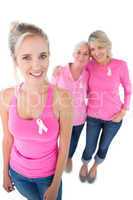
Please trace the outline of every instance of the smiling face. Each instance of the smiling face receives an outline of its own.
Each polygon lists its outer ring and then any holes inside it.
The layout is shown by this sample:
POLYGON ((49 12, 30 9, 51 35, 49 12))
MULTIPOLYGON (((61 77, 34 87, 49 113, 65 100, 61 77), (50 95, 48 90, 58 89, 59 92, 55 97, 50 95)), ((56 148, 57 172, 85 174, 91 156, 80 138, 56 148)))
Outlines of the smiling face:
POLYGON ((102 64, 106 64, 108 60, 108 51, 107 47, 103 44, 99 42, 96 40, 95 41, 91 41, 89 44, 90 49, 90 53, 92 57, 97 63, 102 64))
POLYGON ((35 35, 29 36, 31 35, 27 36, 26 36, 20 44, 15 51, 15 63, 16 65, 19 69, 26 82, 30 83, 31 84, 38 84, 43 83, 46 77, 48 68, 49 60, 49 51, 47 42, 43 37, 35 35))
POLYGON ((74 63, 79 66, 82 67, 83 67, 88 63, 89 59, 89 49, 88 44, 82 44, 78 46, 75 50, 73 54, 74 59, 74 63))

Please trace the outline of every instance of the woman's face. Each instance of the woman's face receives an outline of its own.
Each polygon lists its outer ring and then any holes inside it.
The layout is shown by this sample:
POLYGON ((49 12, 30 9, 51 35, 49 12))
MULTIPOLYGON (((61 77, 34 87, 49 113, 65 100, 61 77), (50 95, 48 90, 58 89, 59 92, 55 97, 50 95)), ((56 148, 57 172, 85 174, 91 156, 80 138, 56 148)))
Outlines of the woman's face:
POLYGON ((97 41, 93 41, 89 43, 90 51, 90 53, 92 57, 97 63, 102 64, 106 64, 107 62, 108 55, 107 50, 108 49, 104 46, 103 45, 103 44, 97 41))
POLYGON ((15 63, 16 65, 19 69, 25 80, 26 81, 31 84, 38 84, 44 82, 44 80, 46 77, 48 68, 49 60, 49 54, 48 45, 44 38, 40 36, 27 36, 21 43, 18 47, 15 52, 15 63))
POLYGON ((89 49, 88 45, 82 44, 84 45, 82 45, 78 48, 77 48, 73 54, 74 59, 74 63, 79 66, 83 67, 88 63, 89 59, 89 49))

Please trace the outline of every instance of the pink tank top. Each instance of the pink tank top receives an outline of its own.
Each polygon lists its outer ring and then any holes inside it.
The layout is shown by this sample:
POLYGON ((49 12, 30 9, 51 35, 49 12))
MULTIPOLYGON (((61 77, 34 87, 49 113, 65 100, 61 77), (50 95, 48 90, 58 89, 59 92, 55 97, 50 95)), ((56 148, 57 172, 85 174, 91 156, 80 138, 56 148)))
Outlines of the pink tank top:
POLYGON ((57 160, 58 152, 58 144, 59 128, 59 124, 58 120, 54 114, 52 109, 53 95, 53 86, 49 85, 46 102, 42 113, 41 113, 39 118, 35 119, 24 119, 19 116, 17 110, 17 97, 13 96, 9 110, 9 119, 8 123, 9 129, 14 138, 14 142, 11 153, 10 162, 10 166, 17 172, 27 177, 31 178, 35 178, 46 177, 54 174, 57 160))

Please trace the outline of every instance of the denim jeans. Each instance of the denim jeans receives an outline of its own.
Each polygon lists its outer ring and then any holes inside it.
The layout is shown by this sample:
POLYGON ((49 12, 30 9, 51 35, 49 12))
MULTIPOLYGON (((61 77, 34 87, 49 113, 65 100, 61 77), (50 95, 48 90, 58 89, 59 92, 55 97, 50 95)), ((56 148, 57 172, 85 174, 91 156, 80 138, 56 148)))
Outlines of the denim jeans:
POLYGON ((70 141, 69 156, 67 157, 72 158, 74 153, 75 153, 76 149, 79 139, 81 133, 84 126, 84 124, 80 124, 82 125, 73 126, 72 130, 71 141, 70 141))
POLYGON ((91 159, 96 149, 98 143, 98 149, 95 156, 95 160, 97 164, 100 164, 105 158, 109 147, 114 137, 117 133, 122 124, 122 121, 118 122, 108 121, 103 120, 94 118, 92 117, 87 117, 86 137, 86 144, 82 157, 82 161, 87 164, 91 159), (99 145, 98 142, 98 138, 99 140, 99 145), (101 135, 100 133, 101 131, 101 135), (100 135, 100 139, 99 137, 100 135))
MULTIPOLYGON (((11 168, 10 167, 9 171, 12 181, 19 192, 25 197, 29 200, 44 200, 44 195, 47 189, 51 184, 53 177, 54 176, 50 176, 45 178, 28 178, 21 175, 15 171, 11 168)), ((62 198, 62 185, 61 183, 59 190, 56 200, 61 200, 62 198)))

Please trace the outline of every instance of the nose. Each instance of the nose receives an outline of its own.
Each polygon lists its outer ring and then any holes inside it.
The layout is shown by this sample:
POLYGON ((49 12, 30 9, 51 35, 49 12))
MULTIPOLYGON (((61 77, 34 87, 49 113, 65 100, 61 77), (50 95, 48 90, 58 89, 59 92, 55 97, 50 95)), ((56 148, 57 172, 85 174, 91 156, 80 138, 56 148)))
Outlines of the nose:
POLYGON ((84 56, 85 58, 84 54, 80 54, 78 58, 78 59, 82 61, 83 59, 84 61, 84 56))
POLYGON ((100 52, 98 48, 97 49, 96 48, 94 52, 96 56, 99 55, 100 52))
POLYGON ((40 65, 39 59, 34 59, 32 63, 32 68, 35 69, 40 69, 41 66, 40 65))

